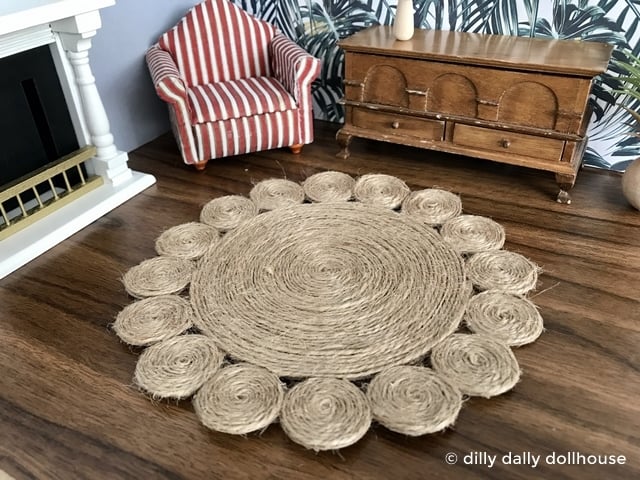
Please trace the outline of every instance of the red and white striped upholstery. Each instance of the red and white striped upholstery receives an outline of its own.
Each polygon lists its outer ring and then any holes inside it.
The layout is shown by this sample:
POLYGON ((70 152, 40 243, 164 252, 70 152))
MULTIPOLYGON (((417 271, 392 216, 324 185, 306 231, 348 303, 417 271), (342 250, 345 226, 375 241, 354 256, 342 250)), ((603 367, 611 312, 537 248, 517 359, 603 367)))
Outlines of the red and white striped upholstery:
POLYGON ((206 0, 190 10, 176 26, 161 36, 158 42, 147 51, 146 58, 153 82, 159 97, 169 104, 171 121, 185 164, 201 164, 210 159, 268 149, 311 143, 313 138, 311 83, 320 74, 320 61, 309 54, 269 24, 253 17, 228 0, 206 0))

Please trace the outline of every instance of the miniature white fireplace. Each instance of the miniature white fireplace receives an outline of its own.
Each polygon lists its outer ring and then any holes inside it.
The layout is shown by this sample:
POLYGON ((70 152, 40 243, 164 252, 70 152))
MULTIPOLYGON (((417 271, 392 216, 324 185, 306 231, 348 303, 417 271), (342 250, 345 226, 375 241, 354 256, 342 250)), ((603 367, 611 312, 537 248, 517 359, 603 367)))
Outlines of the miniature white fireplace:
POLYGON ((81 147, 91 145, 95 146, 96 154, 84 164, 89 174, 102 177, 101 185, 4 239, 0 241, 0 278, 4 277, 156 182, 155 177, 133 171, 128 166, 128 154, 117 150, 107 116, 90 67, 89 54, 92 38, 101 26, 100 9, 114 5, 116 0, 5 0, 0 3, 0 59, 5 57, 48 44, 57 71, 78 142, 81 147))

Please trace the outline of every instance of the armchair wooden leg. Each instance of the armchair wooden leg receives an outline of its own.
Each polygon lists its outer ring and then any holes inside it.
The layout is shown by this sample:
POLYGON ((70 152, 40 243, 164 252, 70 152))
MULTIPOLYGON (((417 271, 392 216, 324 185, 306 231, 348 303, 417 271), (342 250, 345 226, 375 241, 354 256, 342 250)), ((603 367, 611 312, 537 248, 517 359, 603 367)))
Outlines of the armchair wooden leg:
POLYGON ((205 168, 208 162, 208 160, 203 160, 205 161, 197 162, 193 164, 198 171, 203 171, 205 168))
POLYGON ((290 146, 289 147, 289 148, 292 153, 297 155, 298 154, 301 152, 303 145, 304 144, 295 144, 290 146))

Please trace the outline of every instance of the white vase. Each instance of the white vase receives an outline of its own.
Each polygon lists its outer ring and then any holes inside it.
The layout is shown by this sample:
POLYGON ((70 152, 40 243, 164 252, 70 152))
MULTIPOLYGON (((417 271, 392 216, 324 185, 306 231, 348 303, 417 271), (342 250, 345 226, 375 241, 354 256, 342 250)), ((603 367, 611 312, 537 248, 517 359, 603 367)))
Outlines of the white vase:
POLYGON ((396 10, 396 14, 393 26, 393 33, 396 39, 403 41, 411 39, 414 33, 414 13, 413 0, 398 0, 396 10))
POLYGON ((624 196, 632 206, 639 210, 640 210, 640 157, 639 159, 634 160, 625 171, 622 178, 622 188, 624 196))

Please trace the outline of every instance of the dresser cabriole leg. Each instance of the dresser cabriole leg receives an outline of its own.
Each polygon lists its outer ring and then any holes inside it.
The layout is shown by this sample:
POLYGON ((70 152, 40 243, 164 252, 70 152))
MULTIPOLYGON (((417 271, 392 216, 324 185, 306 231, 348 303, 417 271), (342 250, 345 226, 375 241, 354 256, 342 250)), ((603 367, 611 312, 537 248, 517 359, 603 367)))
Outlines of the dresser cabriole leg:
POLYGON ((571 204, 571 197, 568 192, 574 186, 576 175, 556 174, 556 181, 560 189, 557 198, 557 202, 563 204, 571 204))
POLYGON ((350 155, 349 149, 349 145, 352 139, 352 135, 344 133, 340 129, 336 135, 336 139, 338 143, 342 150, 336 154, 336 157, 346 160, 350 155))

